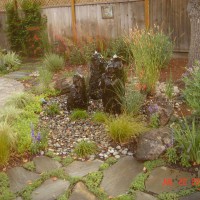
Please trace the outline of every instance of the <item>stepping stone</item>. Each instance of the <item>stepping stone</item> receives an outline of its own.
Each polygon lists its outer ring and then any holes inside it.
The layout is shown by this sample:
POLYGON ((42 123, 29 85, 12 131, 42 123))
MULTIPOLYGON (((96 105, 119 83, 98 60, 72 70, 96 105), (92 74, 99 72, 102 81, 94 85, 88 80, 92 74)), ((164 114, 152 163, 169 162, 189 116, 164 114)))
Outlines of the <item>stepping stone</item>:
POLYGON ((25 186, 41 177, 37 174, 24 169, 23 167, 14 167, 16 168, 9 169, 7 172, 7 173, 9 180, 10 184, 10 188, 12 192, 17 192, 24 188, 25 186))
POLYGON ((71 196, 70 196, 69 200, 98 200, 92 193, 88 191, 87 187, 81 182, 80 182, 76 184, 73 191, 71 196))
POLYGON ((0 94, 4 94, 2 95, 0 95, 0 107, 3 107, 7 100, 12 96, 17 93, 23 92, 24 88, 23 84, 15 80, 10 79, 6 78, 0 78, 0 94))
POLYGON ((136 200, 157 200, 157 198, 151 195, 147 194, 143 192, 137 191, 136 194, 136 200))
POLYGON ((36 171, 37 173, 41 173, 57 169, 61 167, 62 166, 59 162, 52 159, 48 157, 44 156, 39 156, 41 157, 35 157, 33 160, 34 163, 36 167, 36 171))
POLYGON ((178 191, 182 189, 190 188, 192 187, 191 184, 192 178, 196 177, 195 176, 187 172, 180 171, 178 170, 172 169, 165 167, 160 167, 155 169, 151 172, 151 173, 145 184, 146 186, 146 190, 152 192, 159 194, 163 192, 167 192, 178 191), (187 180, 185 184, 183 179, 187 180))
POLYGON ((19 80, 25 77, 29 76, 30 72, 20 71, 14 71, 16 72, 12 72, 4 76, 7 78, 19 80))
POLYGON ((128 156, 121 159, 115 164, 106 170, 104 172, 104 177, 102 181, 101 186, 108 195, 111 196, 115 197, 123 194, 126 193, 131 185, 132 182, 137 175, 142 172, 143 168, 143 164, 139 162, 135 159, 132 157, 131 157, 128 156))
POLYGON ((20 197, 18 197, 14 200, 24 200, 20 197))
POLYGON ((181 197, 180 200, 199 200, 200 198, 200 192, 196 192, 190 195, 184 196, 186 197, 181 197))
POLYGON ((35 200, 56 200, 60 195, 64 194, 65 191, 69 188, 70 184, 68 181, 60 180, 59 179, 55 181, 51 179, 48 179, 38 188, 34 191, 33 192, 31 196, 32 198, 30 199, 35 200))
POLYGON ((75 161, 69 165, 65 168, 64 167, 65 172, 71 176, 76 177, 82 177, 88 174, 89 173, 98 171, 100 166, 103 162, 99 160, 95 160, 93 161, 87 161, 85 162, 75 161))

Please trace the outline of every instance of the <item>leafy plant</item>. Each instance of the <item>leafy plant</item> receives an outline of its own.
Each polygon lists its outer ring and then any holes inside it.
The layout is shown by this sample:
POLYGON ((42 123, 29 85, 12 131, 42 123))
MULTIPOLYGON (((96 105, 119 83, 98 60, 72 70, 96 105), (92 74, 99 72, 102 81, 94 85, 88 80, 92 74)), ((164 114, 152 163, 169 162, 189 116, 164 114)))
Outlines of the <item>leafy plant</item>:
POLYGON ((44 64, 47 69, 52 72, 56 72, 60 70, 65 66, 65 62, 63 58, 64 57, 62 57, 58 55, 53 53, 49 53, 45 55, 43 61, 44 64))
POLYGON ((9 188, 9 180, 7 175, 5 174, 7 173, 1 172, 0 173, 0 200, 4 200, 4 199, 8 200, 12 200, 16 198, 15 197, 14 193, 11 192, 9 188))
POLYGON ((146 173, 141 173, 137 175, 131 186, 133 189, 143 191, 145 190, 145 182, 149 175, 148 173, 144 174, 146 173))
POLYGON ((107 114, 106 114, 103 112, 95 112, 92 117, 93 121, 101 123, 105 123, 108 117, 107 114))
POLYGON ((159 113, 156 112, 156 113, 151 114, 150 117, 150 126, 154 128, 158 128, 160 126, 160 122, 159 113))
POLYGON ((107 123, 108 135, 116 142, 123 143, 127 142, 133 138, 136 138, 138 135, 147 130, 147 129, 142 122, 139 122, 139 120, 132 118, 129 116, 125 115, 121 115, 121 116, 114 118, 110 118, 108 119, 106 125, 107 123))
POLYGON ((14 133, 12 129, 8 124, 4 122, 3 124, 1 121, 0 126, 0 165, 2 165, 6 163, 8 161, 10 153, 10 150, 15 147, 16 139, 16 134, 14 133))
POLYGON ((150 29, 149 31, 143 30, 135 29, 131 34, 130 38, 126 38, 128 39, 132 54, 134 58, 135 62, 135 72, 141 84, 146 85, 147 89, 147 92, 149 92, 155 88, 155 85, 159 78, 160 69, 167 65, 171 58, 173 49, 173 45, 169 37, 158 31, 157 32, 150 29))
POLYGON ((86 156, 91 155, 95 153, 96 153, 97 149, 97 147, 95 143, 94 142, 82 140, 82 141, 76 144, 74 151, 79 157, 88 157, 86 156))
POLYGON ((160 194, 159 193, 158 198, 160 200, 178 200, 179 199, 179 195, 175 193, 171 192, 165 192, 160 194))
POLYGON ((192 108, 194 112, 200 113, 200 100, 199 102, 200 96, 200 63, 195 63, 197 64, 193 67, 188 69, 187 73, 189 73, 185 76, 184 76, 183 80, 185 84, 185 88, 183 91, 184 96, 188 105, 192 108))
POLYGON ((167 158, 169 163, 173 163, 176 164, 176 163, 179 159, 178 155, 177 154, 177 150, 174 148, 168 148, 166 154, 167 158))
POLYGON ((47 115, 54 116, 58 114, 60 114, 60 109, 59 104, 54 102, 55 103, 53 103, 47 107, 47 109, 45 111, 47 115))
POLYGON ((85 110, 81 110, 77 109, 73 111, 70 116, 71 120, 84 119, 88 118, 88 114, 85 110))
POLYGON ((29 161, 31 162, 28 162, 24 164, 23 165, 24 168, 28 170, 33 172, 34 170, 35 172, 36 167, 33 161, 29 161))
POLYGON ((194 162, 198 164, 200 164, 200 137, 199 128, 195 122, 195 120, 194 119, 191 125, 186 121, 188 120, 184 119, 182 124, 177 124, 174 126, 173 127, 174 137, 176 144, 175 148, 181 151, 181 163, 185 166, 189 166, 188 162, 194 162))
POLYGON ((18 55, 14 52, 9 51, 9 52, 5 54, 1 54, 0 57, 0 71, 6 72, 13 71, 19 69, 20 65, 21 65, 21 61, 18 55))

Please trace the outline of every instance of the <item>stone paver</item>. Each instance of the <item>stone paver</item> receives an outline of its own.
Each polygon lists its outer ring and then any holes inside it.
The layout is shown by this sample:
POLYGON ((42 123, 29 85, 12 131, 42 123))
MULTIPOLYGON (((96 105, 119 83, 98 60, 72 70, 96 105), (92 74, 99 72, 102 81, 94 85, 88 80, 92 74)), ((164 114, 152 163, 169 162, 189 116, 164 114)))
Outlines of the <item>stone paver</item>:
POLYGON ((0 78, 0 107, 3 107, 6 102, 13 94, 23 92, 24 88, 23 84, 15 80, 10 79, 6 78, 0 78))
POLYGON ((157 198, 153 196, 143 192, 137 191, 136 194, 136 200, 157 200, 157 198))
POLYGON ((20 197, 18 197, 14 200, 24 200, 20 197))
POLYGON ((194 193, 190 195, 180 198, 180 200, 199 200, 200 198, 200 192, 195 192, 197 193, 194 193))
POLYGON ((73 176, 82 177, 88 174, 89 173, 93 172, 98 171, 100 166, 103 162, 99 160, 95 160, 93 161, 87 161, 85 162, 75 161, 71 164, 65 168, 64 168, 66 173, 70 175, 71 176, 73 176))
POLYGON ((29 184, 29 183, 34 181, 40 177, 41 176, 37 174, 24 169, 23 167, 14 167, 16 168, 9 169, 7 172, 8 178, 9 176, 10 187, 11 191, 16 192, 20 191, 22 189, 29 184))
POLYGON ((132 182, 137 175, 142 172, 143 166, 143 164, 137 161, 132 157, 125 157, 121 159, 115 164, 106 170, 104 172, 104 177, 102 181, 101 186, 108 195, 113 196, 118 196, 123 194, 127 192, 132 182))
POLYGON ((151 172, 151 173, 145 184, 146 186, 146 190, 152 192, 159 194, 163 192, 177 191, 183 189, 190 187, 191 187, 191 180, 196 176, 191 175, 190 173, 176 170, 165 167, 160 167, 155 169, 151 172), (183 186, 179 184, 178 183, 179 180, 183 178, 186 178, 187 180, 187 186, 183 186), (171 178, 172 182, 172 185, 168 184, 164 184, 168 181, 169 183, 171 178))
POLYGON ((30 72, 24 71, 16 71, 12 72, 4 76, 4 77, 12 79, 19 80, 25 77, 30 75, 30 72))
POLYGON ((35 157, 33 160, 34 163, 36 167, 36 171, 37 173, 41 173, 49 171, 60 168, 62 166, 59 162, 52 159, 48 157, 44 156, 39 156, 41 157, 35 157))
POLYGON ((76 184, 72 193, 69 199, 70 200, 98 200, 92 193, 88 191, 87 187, 81 182, 80 182, 76 184))
POLYGON ((64 194, 65 191, 69 188, 70 184, 68 181, 60 180, 59 179, 55 181, 51 179, 48 179, 38 188, 34 191, 33 192, 31 198, 33 200, 56 200, 60 195, 64 194))

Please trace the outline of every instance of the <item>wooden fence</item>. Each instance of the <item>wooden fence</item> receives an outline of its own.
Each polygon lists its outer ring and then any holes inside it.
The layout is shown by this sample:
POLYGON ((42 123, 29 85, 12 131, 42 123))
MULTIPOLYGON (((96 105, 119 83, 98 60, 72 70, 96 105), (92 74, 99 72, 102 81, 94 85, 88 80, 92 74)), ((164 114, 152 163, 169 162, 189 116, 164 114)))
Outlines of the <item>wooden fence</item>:
MULTIPOLYGON (((124 34, 128 34, 130 30, 137 26, 140 28, 145 28, 145 21, 149 20, 145 16, 147 9, 146 3, 149 2, 149 8, 150 17, 149 15, 150 27, 153 27, 155 24, 160 26, 166 34, 170 34, 171 38, 175 41, 175 51, 182 52, 187 52, 189 48, 190 38, 190 25, 186 10, 187 6, 188 0, 76 0, 75 9, 75 17, 77 37, 78 39, 92 37, 115 38, 124 34)), ((69 0, 35 0, 43 2, 42 14, 46 15, 48 20, 48 31, 51 41, 55 41, 57 37, 63 36, 73 38, 73 21, 72 8, 69 0), (61 6, 56 6, 58 4, 61 6)), ((8 47, 8 44, 5 35, 5 12, 0 12, 0 46, 8 47)))

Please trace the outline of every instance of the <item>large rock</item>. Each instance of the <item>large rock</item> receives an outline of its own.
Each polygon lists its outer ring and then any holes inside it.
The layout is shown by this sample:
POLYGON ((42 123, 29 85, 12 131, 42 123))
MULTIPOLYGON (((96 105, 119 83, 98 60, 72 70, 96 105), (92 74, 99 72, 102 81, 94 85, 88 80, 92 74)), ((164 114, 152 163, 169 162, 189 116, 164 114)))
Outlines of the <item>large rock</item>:
POLYGON ((102 92, 100 86, 101 79, 102 75, 105 71, 106 64, 107 64, 105 60, 100 53, 96 52, 95 52, 92 57, 91 59, 90 72, 89 89, 89 95, 91 99, 96 99, 94 100, 101 99, 102 97, 102 92))
POLYGON ((191 185, 192 178, 196 177, 195 176, 187 172, 177 170, 168 168, 166 167, 160 167, 153 170, 148 178, 145 183, 146 187, 146 190, 154 193, 159 194, 165 192, 179 191, 180 190, 193 187, 191 185), (182 179, 186 179, 186 184, 184 184, 184 180, 182 179))
POLYGON ((146 193, 138 191, 136 191, 136 200, 157 200, 157 198, 146 193))
POLYGON ((87 94, 86 87, 85 79, 83 75, 76 73, 73 77, 73 83, 70 88, 70 91, 68 96, 67 105, 68 110, 80 109, 87 110, 88 106, 88 98, 87 94))
POLYGON ((200 198, 200 192, 196 192, 190 195, 188 195, 184 197, 180 198, 180 200, 199 200, 200 198))
POLYGON ((60 91, 61 94, 68 94, 70 91, 71 84, 72 80, 68 78, 63 78, 56 80, 56 81, 54 85, 54 88, 60 91))
POLYGON ((33 192, 31 198, 33 200, 56 200, 60 195, 64 194, 65 191, 69 188, 70 184, 68 181, 60 180, 59 179, 55 181, 51 179, 48 179, 38 188, 34 191, 33 192))
POLYGON ((33 160, 34 163, 36 167, 36 172, 41 173, 49 171, 60 168, 62 166, 59 162, 52 159, 48 157, 44 156, 39 156, 41 157, 35 157, 33 160))
POLYGON ((82 177, 88 174, 89 173, 93 172, 98 171, 100 166, 103 162, 99 160, 95 160, 93 161, 89 161, 85 162, 75 161, 69 165, 65 168, 64 168, 66 173, 70 175, 71 176, 82 177))
POLYGON ((7 172, 7 176, 8 174, 10 184, 10 188, 12 192, 17 192, 21 190, 26 186, 32 182, 40 178, 40 175, 37 174, 26 170, 22 167, 16 167, 11 169, 10 168, 7 172))
POLYGON ((168 127, 164 127, 164 128, 155 129, 150 131, 143 134, 139 137, 138 143, 136 151, 136 158, 139 160, 143 161, 150 160, 154 160, 158 158, 161 154, 166 151, 166 149, 172 145, 172 134, 169 128, 168 127))
POLYGON ((70 196, 69 200, 98 200, 92 193, 88 191, 87 187, 81 182, 80 182, 76 184, 73 191, 71 196, 70 196))
POLYGON ((101 186, 105 191, 108 195, 115 197, 121 195, 125 193, 129 190, 129 186, 130 187, 132 182, 137 175, 142 172, 143 166, 143 164, 137 161, 132 157, 131 157, 128 156, 121 159, 115 164, 106 170, 104 172, 104 177, 102 181, 101 186))

